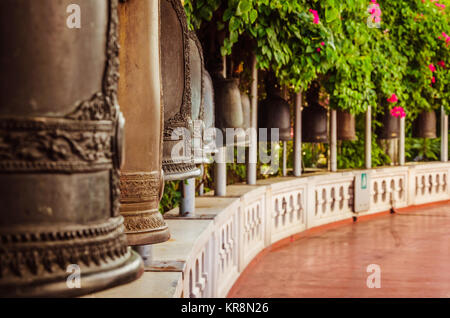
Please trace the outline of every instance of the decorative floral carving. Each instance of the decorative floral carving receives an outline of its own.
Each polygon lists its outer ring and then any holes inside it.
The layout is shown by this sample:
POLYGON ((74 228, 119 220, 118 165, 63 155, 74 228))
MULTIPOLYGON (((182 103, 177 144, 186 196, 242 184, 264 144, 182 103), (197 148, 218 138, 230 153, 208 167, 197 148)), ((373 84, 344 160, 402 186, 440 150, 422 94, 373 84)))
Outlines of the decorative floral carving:
POLYGON ((141 172, 143 173, 122 173, 120 177, 120 183, 121 197, 120 201, 123 203, 144 202, 155 202, 157 205, 159 201, 160 185, 160 179, 163 177, 159 175, 159 172, 155 172, 149 173, 141 172))
POLYGON ((94 125, 85 125, 65 120, 51 119, 28 119, 22 120, 8 119, 0 121, 0 169, 17 171, 26 170, 46 170, 50 171, 73 170, 87 170, 111 167, 112 155, 111 145, 112 139, 112 124, 94 125))
POLYGON ((158 210, 156 210, 150 213, 144 213, 133 215, 126 215, 124 223, 126 233, 132 233, 148 231, 162 230, 167 229, 167 225, 164 220, 162 216, 158 210))
POLYGON ((111 219, 105 223, 68 228, 65 230, 49 232, 29 231, 7 233, 7 229, 2 229, 0 237, 2 244, 0 248, 0 277, 8 277, 8 272, 17 277, 21 277, 27 274, 39 275, 45 272, 56 275, 59 271, 66 271, 66 265, 81 263, 87 266, 95 265, 99 266, 101 262, 105 263, 112 262, 127 255, 128 251, 127 244, 121 217, 111 219))

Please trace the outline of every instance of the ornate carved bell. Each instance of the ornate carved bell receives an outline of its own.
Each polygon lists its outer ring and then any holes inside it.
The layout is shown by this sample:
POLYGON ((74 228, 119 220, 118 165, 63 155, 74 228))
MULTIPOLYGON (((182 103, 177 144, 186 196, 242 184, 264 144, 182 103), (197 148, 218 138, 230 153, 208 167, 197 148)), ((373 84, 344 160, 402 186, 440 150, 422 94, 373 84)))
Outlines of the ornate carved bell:
POLYGON ((302 142, 319 143, 328 143, 328 119, 327 111, 324 107, 319 104, 319 98, 320 86, 317 82, 313 82, 307 92, 306 97, 308 107, 304 108, 302 112, 302 142))
POLYGON ((347 112, 341 111, 342 110, 337 110, 337 136, 338 140, 345 140, 349 141, 356 140, 355 120, 355 116, 347 112))
POLYGON ((184 8, 179 0, 161 0, 160 6, 161 14, 161 68, 164 111, 164 129, 163 162, 164 175, 165 180, 181 180, 200 176, 200 170, 195 166, 193 153, 192 140, 194 132, 192 119, 191 76, 189 33, 184 8))
POLYGON ((267 140, 271 140, 275 141, 271 134, 271 128, 279 128, 279 141, 287 141, 292 140, 291 132, 290 109, 289 105, 281 96, 281 91, 278 87, 266 85, 267 94, 267 98, 261 102, 258 108, 259 115, 258 124, 259 128, 267 128, 267 140))
POLYGON ((413 123, 413 137, 418 138, 436 138, 436 128, 437 124, 435 111, 431 111, 429 112, 422 112, 413 123))
POLYGON ((389 111, 390 110, 386 109, 383 114, 378 117, 378 120, 382 123, 382 127, 377 127, 376 132, 377 135, 379 139, 392 139, 399 138, 400 132, 400 118, 392 116, 389 111))
POLYGON ((120 56, 120 74, 118 97, 122 109, 127 122, 125 137, 127 146, 125 153, 125 164, 121 171, 120 182, 121 193, 120 210, 125 219, 125 227, 129 245, 143 245, 163 242, 169 239, 169 230, 158 208, 161 194, 163 190, 162 159, 162 137, 163 131, 160 75, 159 42, 158 38, 159 32, 159 6, 157 1, 129 1, 119 6, 121 51, 120 56))
POLYGON ((119 168, 122 162, 123 124, 116 98, 118 70, 117 0, 77 0, 83 10, 81 29, 72 29, 67 26, 67 8, 73 1, 23 1, 5 0, 0 2, 0 17, 3 28, 0 33, 0 58, 2 97, 0 109, 0 199, 1 203, 0 224, 0 296, 76 296, 131 281, 142 274, 142 260, 127 246, 122 217, 119 212, 119 168), (81 288, 71 288, 67 281, 69 273, 80 273, 81 288))

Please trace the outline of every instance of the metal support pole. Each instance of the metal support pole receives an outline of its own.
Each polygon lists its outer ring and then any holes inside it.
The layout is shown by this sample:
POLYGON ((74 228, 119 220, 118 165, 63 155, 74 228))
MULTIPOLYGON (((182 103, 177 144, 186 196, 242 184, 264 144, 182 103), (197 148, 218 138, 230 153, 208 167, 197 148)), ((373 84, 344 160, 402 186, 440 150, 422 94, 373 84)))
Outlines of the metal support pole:
POLYGON ((283 141, 283 165, 282 169, 283 176, 287 176, 287 142, 285 141, 283 141))
MULTIPOLYGON (((226 162, 226 141, 224 141, 223 145, 218 147, 218 152, 216 155, 216 161, 214 167, 215 189, 215 196, 226 196, 226 181, 227 177, 226 162)), ((225 79, 227 75, 226 68, 226 58, 224 55, 223 60, 223 75, 225 79)))
POLYGON ((446 115, 445 111, 443 106, 441 106, 441 161, 444 162, 448 162, 448 115, 446 115))
POLYGON ((257 115, 258 93, 258 75, 256 55, 253 53, 252 60, 252 74, 251 97, 251 128, 249 150, 248 160, 247 167, 247 184, 252 185, 256 184, 257 174, 257 115))
POLYGON ((366 113, 365 122, 365 168, 367 169, 371 169, 372 167, 372 153, 371 155, 372 149, 372 125, 371 110, 371 106, 369 106, 366 113))
POLYGON ((399 160, 398 158, 399 164, 401 166, 405 165, 405 119, 404 117, 400 119, 400 127, 399 146, 399 150, 398 155, 399 153, 399 160))
POLYGON ((301 111, 302 103, 302 92, 300 91, 296 96, 295 110, 294 139, 294 176, 298 177, 301 176, 302 170, 302 144, 301 125, 301 121, 302 109, 301 111))
POLYGON ((337 114, 336 110, 331 110, 330 125, 331 136, 330 151, 331 172, 336 172, 337 170, 337 114))
POLYGON ((187 215, 191 216, 195 215, 195 178, 192 178, 182 181, 182 196, 180 206, 180 211, 179 211, 181 216, 187 216, 187 215))
POLYGON ((142 257, 144 264, 144 266, 151 266, 152 264, 153 257, 152 249, 152 245, 148 244, 150 245, 143 245, 133 246, 132 248, 142 257))

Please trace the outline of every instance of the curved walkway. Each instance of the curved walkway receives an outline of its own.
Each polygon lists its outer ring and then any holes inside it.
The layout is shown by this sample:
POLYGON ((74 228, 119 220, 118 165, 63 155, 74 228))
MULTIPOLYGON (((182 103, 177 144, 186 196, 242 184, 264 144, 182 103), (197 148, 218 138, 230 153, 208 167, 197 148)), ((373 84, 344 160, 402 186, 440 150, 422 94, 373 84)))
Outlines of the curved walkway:
POLYGON ((272 250, 261 257, 247 268, 229 293, 229 297, 355 297, 450 297, 450 202, 424 207, 414 207, 400 213, 380 216, 369 220, 361 220, 353 224, 343 225, 333 229, 315 232, 279 248, 272 250), (379 265, 381 288, 367 288, 368 276, 374 277, 374 271, 367 272, 367 267, 372 264, 379 265))

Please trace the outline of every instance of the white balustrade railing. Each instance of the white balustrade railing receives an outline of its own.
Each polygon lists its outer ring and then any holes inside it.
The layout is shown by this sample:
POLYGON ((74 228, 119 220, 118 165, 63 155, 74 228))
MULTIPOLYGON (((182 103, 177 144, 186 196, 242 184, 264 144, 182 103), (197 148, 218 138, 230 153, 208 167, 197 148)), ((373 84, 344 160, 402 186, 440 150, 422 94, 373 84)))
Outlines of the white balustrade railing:
POLYGON ((306 184, 292 184, 292 182, 280 182, 271 185, 271 195, 268 195, 269 199, 268 204, 268 217, 270 236, 269 244, 289 236, 301 232, 306 229, 306 195, 306 184))
MULTIPOLYGON (((182 288, 184 297, 225 297, 246 266, 264 249, 276 242, 315 227, 362 215, 387 211, 404 207, 442 201, 450 200, 449 178, 450 170, 450 163, 431 163, 367 170, 370 180, 370 210, 363 213, 355 213, 353 208, 354 196, 355 172, 327 173, 296 178, 292 177, 271 179, 259 182, 256 186, 234 185, 229 193, 232 198, 203 197, 202 205, 208 204, 208 211, 216 210, 210 220, 212 229, 195 242, 183 270, 182 288), (232 203, 218 204, 219 200, 226 200, 232 203)), ((183 226, 170 227, 171 231, 176 240, 182 238, 183 226)), ((161 243, 161 250, 169 251, 176 242, 161 243)), ((321 247, 325 256, 334 249, 331 245, 321 247)), ((177 222, 188 222, 192 228, 197 220, 186 220, 178 219, 177 222)))
POLYGON ((243 206, 240 209, 240 216, 239 220, 240 224, 239 233, 239 270, 242 271, 248 264, 265 246, 265 235, 266 213, 266 206, 265 189, 259 189, 249 192, 242 196, 242 200, 241 201, 243 206))
POLYGON ((237 200, 230 205, 215 218, 215 223, 216 232, 214 233, 215 261, 213 262, 215 270, 215 279, 214 296, 225 295, 239 276, 238 249, 238 245, 239 239, 238 235, 239 231, 239 219, 240 201, 237 200))
POLYGON ((354 176, 351 174, 347 173, 345 174, 334 174, 327 178, 320 176, 315 177, 316 181, 313 187, 315 202, 315 208, 313 212, 309 214, 309 226, 313 227, 338 221, 352 217, 353 205, 353 198, 354 176))
POLYGON ((414 188, 415 204, 423 204, 431 202, 438 200, 445 200, 448 198, 449 194, 448 184, 449 170, 446 165, 442 165, 433 167, 429 167, 425 165, 416 168, 414 179, 414 188))
POLYGON ((374 213, 388 210, 392 208, 399 208, 407 206, 408 168, 402 167, 398 167, 396 168, 386 168, 373 171, 371 175, 371 196, 370 205, 371 207, 370 212, 374 213))

